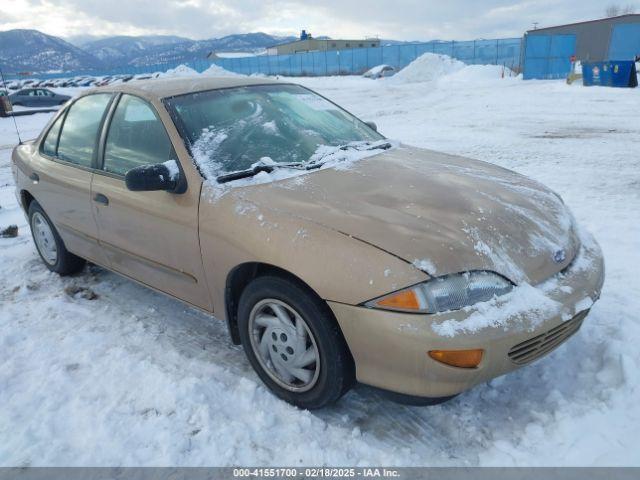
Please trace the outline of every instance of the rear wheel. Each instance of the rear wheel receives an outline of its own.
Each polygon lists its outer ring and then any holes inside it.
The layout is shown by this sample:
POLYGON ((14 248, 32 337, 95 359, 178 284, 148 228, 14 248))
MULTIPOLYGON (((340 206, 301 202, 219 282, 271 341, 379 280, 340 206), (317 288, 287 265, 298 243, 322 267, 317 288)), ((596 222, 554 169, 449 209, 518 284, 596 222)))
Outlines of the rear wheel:
POLYGON ((50 270, 62 275, 68 275, 80 271, 84 266, 85 260, 67 251, 62 240, 50 219, 38 203, 34 199, 29 206, 28 213, 32 236, 38 252, 46 267, 50 270))
POLYGON ((326 303, 302 285, 280 277, 266 275, 251 282, 241 295, 238 318, 241 340, 247 357, 261 379, 277 396, 301 408, 314 409, 323 407, 338 400, 354 383, 353 361, 337 324, 326 303))

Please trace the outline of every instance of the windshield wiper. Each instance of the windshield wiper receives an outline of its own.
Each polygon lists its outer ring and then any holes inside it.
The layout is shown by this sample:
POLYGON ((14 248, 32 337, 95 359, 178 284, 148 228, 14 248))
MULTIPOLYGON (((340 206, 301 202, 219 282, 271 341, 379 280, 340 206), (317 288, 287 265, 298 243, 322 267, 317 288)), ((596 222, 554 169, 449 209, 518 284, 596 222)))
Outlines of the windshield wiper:
POLYGON ((274 170, 278 168, 299 169, 305 170, 307 168, 301 163, 296 163, 280 164, 274 163, 276 164, 260 164, 256 165, 251 168, 217 176, 216 179, 218 183, 227 183, 235 180, 252 177, 261 172, 271 173, 274 170))
MULTIPOLYGON (((252 177, 261 172, 271 173, 274 169, 282 168, 304 170, 312 170, 320 168, 324 164, 323 159, 334 154, 335 150, 319 157, 310 162, 280 163, 264 164, 260 163, 248 169, 242 170, 220 175, 216 177, 218 183, 226 183, 240 179, 252 177)), ((392 148, 392 144, 388 142, 376 143, 365 142, 360 144, 347 144, 336 147, 336 150, 340 150, 344 151, 353 150, 363 151, 380 149, 385 150, 392 148)))
POLYGON ((392 148, 392 144, 389 142, 363 142, 365 143, 348 144, 336 146, 334 151, 329 151, 324 154, 305 164, 305 168, 308 170, 320 168, 326 162, 325 159, 334 155, 338 150, 343 151, 355 150, 360 151, 368 151, 380 149, 385 150, 392 148))

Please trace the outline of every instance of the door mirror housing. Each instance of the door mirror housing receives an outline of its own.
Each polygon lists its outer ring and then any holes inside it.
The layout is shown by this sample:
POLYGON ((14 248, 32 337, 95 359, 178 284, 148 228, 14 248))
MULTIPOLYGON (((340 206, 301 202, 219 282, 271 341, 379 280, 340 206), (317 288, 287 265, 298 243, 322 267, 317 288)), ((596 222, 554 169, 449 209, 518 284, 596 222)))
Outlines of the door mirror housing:
POLYGON ((184 193, 186 190, 186 182, 183 174, 178 164, 174 159, 163 163, 147 165, 136 167, 126 172, 125 177, 125 182, 128 189, 132 191, 165 191, 173 193, 184 193))
POLYGON ((377 132, 378 131, 376 123, 372 121, 365 121, 367 122, 363 122, 372 129, 377 132))

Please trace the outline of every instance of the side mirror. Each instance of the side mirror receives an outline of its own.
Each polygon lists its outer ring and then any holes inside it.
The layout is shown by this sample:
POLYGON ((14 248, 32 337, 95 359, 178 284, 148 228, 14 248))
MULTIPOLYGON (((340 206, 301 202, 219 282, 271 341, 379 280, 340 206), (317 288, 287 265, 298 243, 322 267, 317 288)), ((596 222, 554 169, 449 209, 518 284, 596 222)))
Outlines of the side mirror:
POLYGON ((147 165, 136 167, 126 172, 125 177, 125 182, 128 189, 132 191, 166 191, 174 193, 183 193, 186 189, 186 182, 177 162, 174 159, 163 163, 147 165))
POLYGON ((375 122, 371 121, 369 121, 363 122, 372 129, 377 132, 377 126, 375 122))

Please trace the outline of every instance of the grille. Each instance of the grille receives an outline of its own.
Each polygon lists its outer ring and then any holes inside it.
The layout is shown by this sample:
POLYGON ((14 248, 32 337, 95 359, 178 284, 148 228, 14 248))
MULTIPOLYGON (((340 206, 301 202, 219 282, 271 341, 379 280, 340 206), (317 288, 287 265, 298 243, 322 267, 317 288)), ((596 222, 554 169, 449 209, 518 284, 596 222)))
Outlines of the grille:
POLYGON ((548 353, 558 346, 579 330, 580 327, 589 310, 586 310, 579 313, 571 319, 546 332, 512 347, 508 353, 508 355, 513 362, 520 365, 528 363, 539 358, 548 353))

